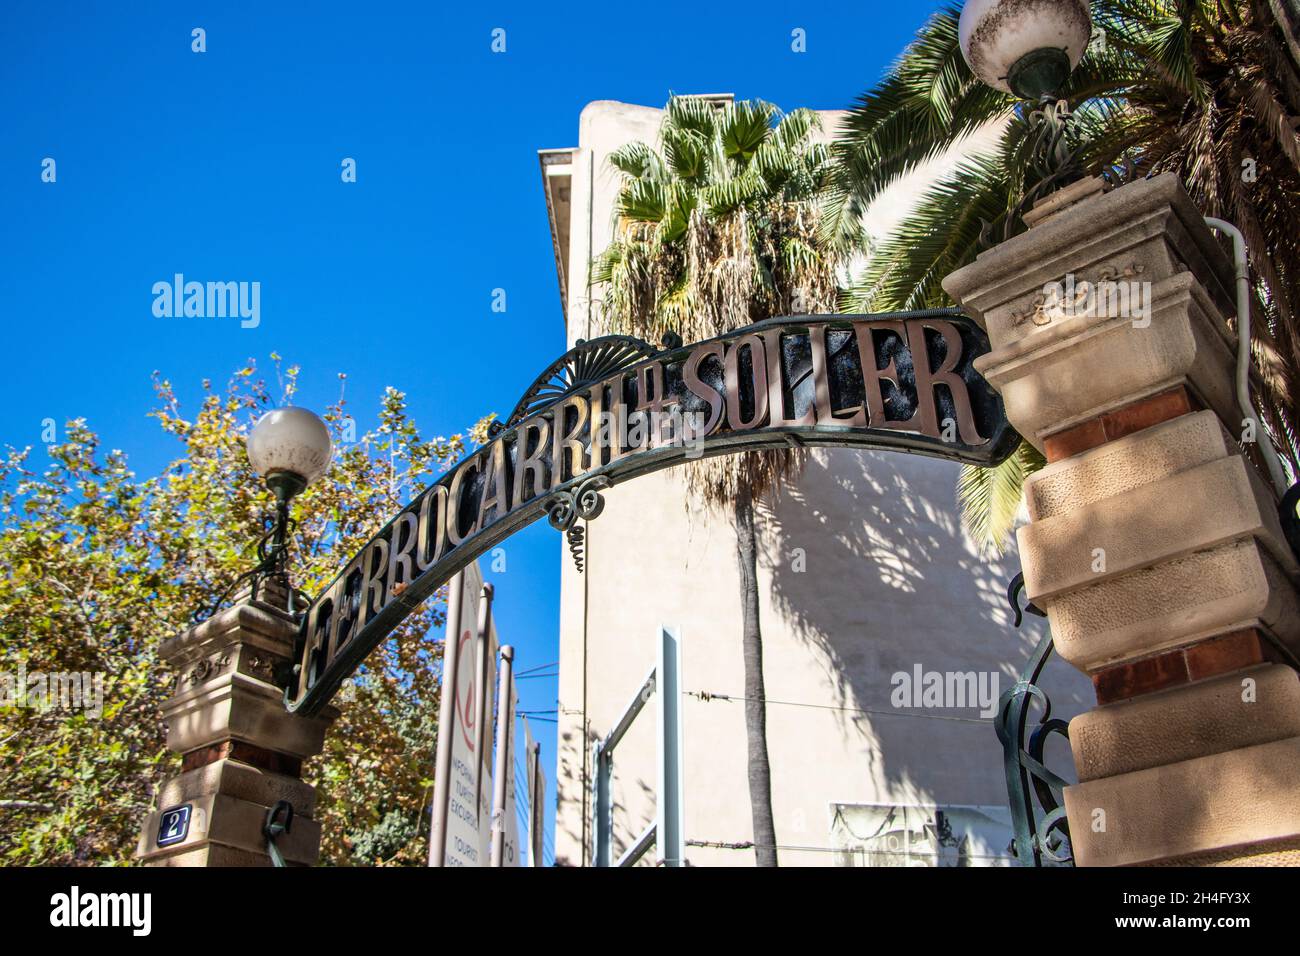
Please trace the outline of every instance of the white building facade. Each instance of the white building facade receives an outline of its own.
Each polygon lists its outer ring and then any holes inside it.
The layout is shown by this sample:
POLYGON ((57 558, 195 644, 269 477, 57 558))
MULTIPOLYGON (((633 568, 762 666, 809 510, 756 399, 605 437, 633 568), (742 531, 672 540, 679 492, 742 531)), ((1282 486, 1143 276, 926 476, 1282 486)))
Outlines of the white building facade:
MULTIPOLYGON (((1006 599, 1007 583, 1020 567, 1013 552, 996 561, 981 555, 962 531, 956 497, 957 464, 900 453, 818 449, 797 481, 756 507, 768 749, 778 853, 782 865, 1007 865, 1009 834, 1004 769, 991 715, 998 694, 1010 688, 1045 629, 1037 617, 1016 631, 1006 599), (964 700, 926 698, 922 690, 936 680, 966 692, 964 700)), ((739 572, 731 518, 692 499, 676 469, 639 478, 606 492, 605 511, 586 526, 586 571, 579 573, 563 549, 559 669, 556 859, 559 864, 586 865, 591 861, 591 744, 609 732, 653 663, 659 626, 675 626, 681 634, 686 858, 691 865, 753 865, 754 855, 747 773, 739 572)), ((605 333, 591 304, 602 290, 589 286, 589 263, 610 241, 619 176, 607 163, 609 153, 630 141, 656 142, 662 110, 601 100, 582 110, 577 148, 540 152, 569 346, 605 333)), ((614 855, 621 853, 655 816, 655 721, 642 717, 619 746, 613 765, 614 855)), ((904 214, 924 186, 963 154, 955 150, 882 195, 864 217, 867 230, 879 238, 904 214)), ((1042 678, 1061 717, 1068 718, 1093 703, 1087 678, 1056 660, 1042 678)), ((826 112, 823 136, 832 137, 842 116, 826 112)))

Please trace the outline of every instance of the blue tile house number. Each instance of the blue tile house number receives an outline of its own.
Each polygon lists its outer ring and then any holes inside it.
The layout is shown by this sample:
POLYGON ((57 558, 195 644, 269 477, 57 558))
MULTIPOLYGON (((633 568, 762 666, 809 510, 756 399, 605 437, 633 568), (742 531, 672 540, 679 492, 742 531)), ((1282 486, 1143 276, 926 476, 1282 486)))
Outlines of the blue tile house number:
POLYGON ((178 843, 184 840, 188 834, 191 816, 192 804, 187 804, 165 810, 161 815, 157 840, 157 846, 162 847, 178 843))

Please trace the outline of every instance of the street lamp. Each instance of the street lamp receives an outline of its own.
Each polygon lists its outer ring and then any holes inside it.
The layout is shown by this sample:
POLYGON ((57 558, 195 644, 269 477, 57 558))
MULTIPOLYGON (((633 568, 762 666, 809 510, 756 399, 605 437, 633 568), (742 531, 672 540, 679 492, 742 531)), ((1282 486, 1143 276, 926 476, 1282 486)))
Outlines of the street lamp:
POLYGON ((284 582, 292 613, 293 593, 288 581, 286 540, 290 526, 289 507, 291 500, 324 474, 332 457, 332 442, 326 425, 316 414, 305 408, 289 406, 272 410, 261 417, 249 433, 246 447, 251 465, 276 497, 276 511, 274 524, 258 543, 259 564, 238 577, 212 606, 197 613, 194 618, 199 621, 210 617, 243 582, 251 580, 255 591, 259 578, 278 578, 284 582))
POLYGON ((247 453, 254 470, 276 494, 278 500, 289 500, 324 474, 332 455, 332 442, 326 425, 317 415, 305 408, 290 406, 273 410, 262 416, 250 432, 246 442, 247 453))
POLYGON ((1091 36, 1091 15, 1087 0, 967 0, 959 17, 959 40, 963 55, 974 74, 987 85, 1033 101, 1052 96, 1063 84, 1082 57, 1091 36))
POLYGON ((1092 23, 1088 0, 966 0, 959 19, 959 41, 963 56, 974 75, 988 86, 1012 94, 1035 105, 1027 117, 1032 139, 1030 160, 1038 178, 1006 220, 1004 238, 1008 238, 1018 214, 1055 188, 1078 178, 1081 173, 1064 137, 1070 116, 1069 103, 1055 96, 1083 56, 1091 37, 1092 23))

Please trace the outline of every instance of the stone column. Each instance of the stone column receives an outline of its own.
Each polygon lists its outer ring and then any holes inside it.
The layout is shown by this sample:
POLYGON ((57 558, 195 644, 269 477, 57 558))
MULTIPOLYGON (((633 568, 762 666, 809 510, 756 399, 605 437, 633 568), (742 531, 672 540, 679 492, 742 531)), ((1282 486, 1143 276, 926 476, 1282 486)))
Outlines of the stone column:
POLYGON ((944 280, 944 288, 986 326, 994 350, 975 364, 1003 396, 1010 421, 1050 462, 1025 484, 1030 522, 1017 533, 1028 596, 1048 614, 1056 650, 1092 678, 1099 706, 1070 722, 1070 736, 1079 782, 1064 793, 1077 864, 1300 864, 1300 686, 1295 669, 1300 645, 1300 570, 1278 524, 1276 497, 1250 446, 1242 453, 1243 417, 1233 394, 1235 339, 1226 320, 1235 313, 1232 265, 1173 175, 1164 175, 1105 192, 1097 179, 1075 184, 1036 207, 1029 231, 998 246, 944 280), (1102 301, 1092 314, 1072 314, 1044 292, 1048 284, 1127 282, 1140 298, 1115 316, 1102 301))
POLYGON ((312 865, 319 855, 320 828, 314 819, 315 790, 300 779, 303 760, 321 752, 326 731, 338 712, 331 708, 313 719, 296 716, 284 710, 282 676, 290 666, 296 628, 286 610, 285 591, 263 583, 255 600, 246 590, 233 605, 163 644, 159 654, 177 673, 173 695, 163 707, 169 749, 182 755, 182 772, 160 786, 154 806, 143 826, 136 856, 150 866, 270 866, 263 830, 269 808, 284 799, 294 810, 290 831, 277 838, 276 845, 288 865, 312 865))

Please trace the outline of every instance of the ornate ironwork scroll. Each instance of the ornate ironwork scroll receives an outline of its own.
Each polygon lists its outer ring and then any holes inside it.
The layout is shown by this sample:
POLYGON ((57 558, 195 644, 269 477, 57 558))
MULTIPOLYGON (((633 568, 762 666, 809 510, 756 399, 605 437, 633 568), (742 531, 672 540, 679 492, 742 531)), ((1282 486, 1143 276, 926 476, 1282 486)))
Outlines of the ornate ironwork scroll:
POLYGON ((599 490, 609 486, 609 477, 598 475, 579 484, 572 489, 558 492, 547 503, 548 521, 554 529, 565 532, 572 558, 579 573, 584 571, 584 550, 585 528, 577 523, 578 519, 593 520, 603 511, 605 501, 599 490))
POLYGON ((974 360, 990 349, 984 329, 955 309, 873 315, 796 316, 767 320, 691 346, 669 337, 662 350, 626 336, 593 339, 566 353, 533 383, 503 428, 400 511, 342 570, 305 611, 298 640, 296 676, 286 695, 287 708, 310 715, 319 709, 376 645, 458 570, 524 526, 544 516, 565 530, 576 557, 583 557, 577 519, 600 513, 600 489, 692 459, 790 445, 890 449, 987 466, 1003 461, 1021 440, 1006 420, 1000 397, 974 368, 974 360))
MULTIPOLYGON (((1012 853, 1021 864, 1031 866, 1073 866, 1073 860, 1062 790, 1069 783, 1045 766, 1045 746, 1052 734, 1059 734, 1068 740, 1068 722, 1051 717, 1051 701, 1037 682, 1054 648, 1050 632, 1039 642, 1017 683, 1001 695, 995 729, 1003 748, 1004 764, 1013 829, 1012 853), (1032 728, 1030 720, 1035 700, 1042 711, 1032 728)), ((1015 616, 1015 626, 1019 627, 1023 619, 1018 596, 1023 587, 1023 574, 1017 574, 1008 588, 1008 599, 1015 616)), ((1031 603, 1023 610, 1041 616, 1045 614, 1031 603)))
MULTIPOLYGON (((1006 212, 1002 227, 1001 242, 1009 241, 1021 225, 1023 215, 1039 201, 1053 192, 1083 177, 1081 158, 1085 144, 1070 145, 1068 138, 1072 113, 1067 100, 1046 95, 1041 97, 1024 118, 1027 127, 1028 169, 1032 176, 1017 204, 1006 212)), ((994 245, 993 224, 984 220, 977 246, 982 251, 994 245)))

